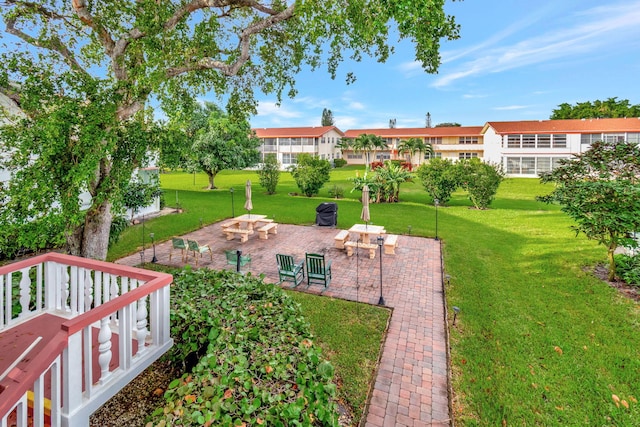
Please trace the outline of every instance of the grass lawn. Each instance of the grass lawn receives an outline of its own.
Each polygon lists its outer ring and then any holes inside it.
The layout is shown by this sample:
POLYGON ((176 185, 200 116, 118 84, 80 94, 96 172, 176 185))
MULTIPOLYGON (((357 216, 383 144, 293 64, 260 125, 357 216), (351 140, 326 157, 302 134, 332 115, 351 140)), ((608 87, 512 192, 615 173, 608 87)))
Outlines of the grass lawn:
MULTIPOLYGON (((447 287, 447 302, 450 314, 454 305, 461 310, 451 331, 451 348, 455 422, 460 425, 640 425, 640 410, 637 400, 640 396, 640 353, 636 340, 640 327, 640 308, 597 279, 587 270, 605 259, 606 249, 573 233, 571 220, 556 207, 536 202, 535 196, 550 191, 535 179, 509 179, 504 182, 491 209, 484 211, 473 210, 463 193, 457 192, 447 206, 438 208, 438 235, 442 238, 445 269, 452 279, 447 287)), ((245 180, 253 181, 253 206, 281 223, 312 224, 315 219, 315 208, 321 201, 331 201, 328 191, 334 184, 343 187, 345 198, 337 200, 339 225, 358 222, 360 213, 359 192, 352 192, 347 177, 355 176, 356 166, 332 171, 332 179, 316 198, 294 197, 287 195, 298 190, 289 174, 282 174, 277 195, 268 196, 260 189, 257 173, 248 171, 223 172, 216 179, 217 190, 205 191, 206 175, 174 173, 161 176, 167 206, 175 205, 175 194, 186 211, 177 222, 173 215, 147 222, 145 233, 154 232, 158 241, 199 228, 200 219, 206 224, 232 215, 230 187, 234 187, 234 208, 236 215, 242 212, 245 180)), ((390 232, 434 237, 435 233, 435 212, 420 183, 403 183, 398 204, 371 205, 373 223, 383 225, 390 232)), ((141 244, 141 227, 128 228, 119 243, 110 250, 109 259, 115 259, 138 250, 141 244)))

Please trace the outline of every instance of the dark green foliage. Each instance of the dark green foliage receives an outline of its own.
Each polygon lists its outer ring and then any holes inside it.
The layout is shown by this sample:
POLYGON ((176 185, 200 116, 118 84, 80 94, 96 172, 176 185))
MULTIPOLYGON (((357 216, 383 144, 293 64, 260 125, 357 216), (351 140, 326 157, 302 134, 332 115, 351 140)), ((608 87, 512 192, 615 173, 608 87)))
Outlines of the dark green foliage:
POLYGON ((347 165, 347 161, 345 159, 341 158, 334 159, 334 168, 339 168, 343 167, 347 165))
POLYGON ((325 183, 330 180, 330 173, 331 167, 329 161, 320 159, 306 154, 300 154, 297 159, 298 163, 296 165, 292 165, 289 169, 298 187, 303 194, 309 197, 316 195, 325 183))
POLYGON ((332 383, 334 371, 330 363, 322 359, 319 348, 315 345, 308 324, 301 315, 299 307, 279 287, 250 276, 242 276, 230 271, 186 270, 174 275, 173 291, 182 298, 172 298, 171 323, 175 344, 170 356, 174 362, 194 361, 192 372, 171 382, 165 394, 166 406, 154 411, 154 425, 200 426, 205 425, 228 426, 245 424, 275 426, 299 425, 337 426, 336 404, 332 401, 337 387, 332 383))
POLYGON ((338 199, 344 197, 344 188, 340 186, 334 185, 328 191, 329 195, 334 198, 338 199))
POLYGON ((333 114, 331 110, 325 108, 322 113, 321 126, 332 126, 334 125, 334 121, 333 114))
POLYGON ((159 187, 159 182, 157 178, 154 179, 149 182, 143 182, 138 178, 136 178, 127 183, 123 192, 122 199, 123 206, 131 211, 131 221, 138 210, 151 204, 155 198, 161 196, 161 191, 159 187))
POLYGON ((482 162, 480 159, 474 158, 469 160, 459 161, 456 166, 459 168, 461 187, 467 191, 469 199, 477 209, 487 209, 494 199, 500 184, 504 178, 504 173, 500 165, 482 162))
POLYGON ((271 153, 266 155, 263 163, 258 172, 260 183, 266 190, 268 194, 275 194, 277 185, 279 181, 281 171, 280 170, 280 165, 275 154, 271 153))
POLYGON ((589 101, 577 103, 573 105, 566 103, 560 104, 557 109, 554 109, 550 118, 551 120, 564 119, 602 118, 613 118, 636 117, 640 117, 640 105, 631 105, 627 99, 618 101, 616 96, 603 101, 599 100, 592 102, 589 101))
POLYGON ((438 200, 440 204, 446 204, 450 199, 452 194, 459 186, 459 171, 450 159, 432 158, 427 163, 423 163, 417 170, 417 174, 427 192, 434 201, 438 200))
POLYGON ((640 287, 640 255, 633 256, 622 254, 617 254, 615 257, 616 269, 618 276, 628 284, 640 287))
POLYGON ((557 185, 550 194, 537 198, 548 203, 555 202, 561 205, 561 209, 578 223, 574 228, 577 234, 581 232, 589 238, 597 241, 607 247, 609 266, 609 280, 614 280, 616 267, 613 255, 619 245, 634 247, 639 243, 628 234, 640 229, 640 149, 637 144, 624 142, 595 142, 588 150, 572 159, 562 161, 560 166, 540 178, 543 183, 552 182, 557 185))
POLYGON ((131 223, 123 216, 116 216, 112 221, 110 229, 109 240, 109 247, 118 242, 119 238, 122 233, 131 223))

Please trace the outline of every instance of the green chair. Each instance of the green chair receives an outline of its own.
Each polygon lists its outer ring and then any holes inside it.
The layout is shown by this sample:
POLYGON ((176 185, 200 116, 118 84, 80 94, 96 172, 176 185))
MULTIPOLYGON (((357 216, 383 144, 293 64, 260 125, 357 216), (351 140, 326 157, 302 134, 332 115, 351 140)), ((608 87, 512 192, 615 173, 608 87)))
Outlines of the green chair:
POLYGON ((181 252, 181 257, 183 262, 185 262, 185 260, 187 252, 187 245, 184 240, 185 239, 179 238, 174 238, 176 237, 172 238, 172 246, 170 250, 169 262, 170 260, 171 262, 172 254, 173 250, 180 250, 181 252))
POLYGON ((290 255, 276 254, 280 283, 288 280, 293 282, 295 287, 299 285, 304 279, 304 261, 300 261, 299 263, 295 263, 294 257, 290 255))
POLYGON ((332 278, 331 265, 331 261, 325 262, 325 258, 324 255, 310 253, 306 253, 306 270, 308 286, 309 286, 313 283, 322 283, 325 287, 328 287, 332 278))
POLYGON ((198 257, 197 255, 199 254, 201 259, 203 253, 208 252, 209 252, 211 261, 213 260, 212 257, 212 252, 211 248, 207 245, 199 245, 197 241, 193 240, 187 240, 188 244, 188 247, 189 251, 193 252, 193 255, 196 261, 196 268, 198 265, 198 257))
MULTIPOLYGON (((227 264, 231 265, 238 266, 238 256, 236 250, 226 250, 225 253, 227 261, 227 264)), ((242 267, 250 263, 251 261, 251 255, 240 255, 239 266, 242 267)))

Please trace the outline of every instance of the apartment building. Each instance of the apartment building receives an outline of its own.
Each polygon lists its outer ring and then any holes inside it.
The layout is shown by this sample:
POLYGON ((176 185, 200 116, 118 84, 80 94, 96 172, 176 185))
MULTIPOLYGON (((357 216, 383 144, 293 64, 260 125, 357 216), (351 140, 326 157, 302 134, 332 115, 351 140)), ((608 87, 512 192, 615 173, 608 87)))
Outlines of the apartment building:
POLYGON ((293 164, 298 153, 305 152, 329 160, 342 157, 350 164, 366 164, 365 153, 344 147, 339 140, 344 139, 353 140, 363 134, 371 134, 382 137, 387 147, 374 151, 371 161, 380 161, 395 159, 409 160, 411 156, 397 151, 402 141, 411 138, 420 138, 433 147, 435 157, 454 160, 476 158, 502 165, 508 176, 535 177, 554 168, 560 159, 565 159, 585 151, 596 141, 617 141, 640 142, 640 118, 613 118, 607 119, 545 120, 521 121, 491 121, 482 126, 456 127, 353 129, 342 132, 334 126, 326 127, 279 128, 255 129, 256 133, 263 141, 261 148, 262 154, 275 153, 283 167, 293 164))
POLYGON ((594 141, 617 141, 640 142, 640 118, 608 118, 600 119, 551 120, 502 122, 487 122, 483 128, 485 160, 501 164, 508 176, 536 177, 541 173, 552 170, 558 163, 558 161, 586 151, 594 141))
MULTIPOLYGON (((380 161, 395 159, 411 160, 411 156, 407 153, 399 153, 398 148, 403 140, 407 140, 411 138, 420 138, 427 144, 431 145, 434 151, 433 157, 447 158, 453 160, 472 158, 484 158, 484 147, 482 131, 482 126, 474 126, 472 127, 399 128, 377 129, 355 129, 346 131, 344 137, 352 140, 363 134, 371 134, 381 137, 386 142, 387 148, 377 151, 375 155, 375 160, 380 161)), ((351 164, 365 164, 365 158, 364 153, 348 149, 344 151, 344 158, 351 164)), ((425 155, 425 159, 429 159, 429 155, 425 155)))
POLYGON ((285 168, 297 162, 297 155, 304 153, 330 161, 341 157, 341 151, 337 147, 344 133, 334 126, 324 126, 320 127, 265 128, 253 129, 257 137, 261 140, 262 144, 259 148, 263 160, 266 155, 271 154, 275 154, 279 163, 285 168))

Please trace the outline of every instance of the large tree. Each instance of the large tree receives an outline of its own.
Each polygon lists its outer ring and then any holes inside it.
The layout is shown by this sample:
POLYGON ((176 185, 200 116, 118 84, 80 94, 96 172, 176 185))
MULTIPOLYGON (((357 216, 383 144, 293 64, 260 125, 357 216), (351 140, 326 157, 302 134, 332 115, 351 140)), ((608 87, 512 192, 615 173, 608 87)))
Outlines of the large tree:
POLYGON ((616 96, 603 101, 599 100, 593 101, 580 102, 573 105, 566 103, 560 104, 557 109, 554 109, 550 118, 553 120, 561 119, 608 118, 640 117, 640 105, 631 105, 629 100, 617 100, 616 96))
POLYGON ((420 165, 424 156, 423 154, 427 154, 433 155, 434 151, 432 145, 429 143, 425 143, 424 138, 413 137, 405 140, 402 140, 398 146, 398 152, 401 154, 409 154, 409 161, 412 165, 415 164, 420 165), (419 153, 418 160, 417 162, 413 162, 415 153, 419 153))
MULTIPOLYGON (((60 182, 51 183, 45 174, 16 174, 11 199, 24 199, 18 207, 38 206, 43 217, 52 211, 51 199, 68 204, 65 233, 70 253, 101 259, 106 257, 112 209, 122 185, 136 166, 142 165, 153 140, 140 135, 151 116, 147 111, 151 101, 158 101, 169 117, 180 111, 184 98, 210 91, 227 100, 234 114, 255 111, 254 91, 295 96, 295 76, 305 64, 315 69, 325 64, 333 78, 346 52, 356 61, 366 54, 384 62, 394 50, 388 38, 413 41, 416 59, 426 72, 435 72, 440 64, 439 49, 441 39, 458 38, 458 25, 443 12, 444 0, 361 0, 345 1, 173 0, 100 1, 6 0, 0 4, 0 15, 5 26, 4 49, 0 62, 0 89, 18 103, 25 114, 3 151, 26 153, 21 169, 58 170, 60 182), (85 189, 91 196, 90 208, 81 212, 77 195, 85 189)), ((353 81, 353 74, 346 73, 347 81, 353 81)))
POLYGON ((334 119, 332 111, 330 109, 324 108, 322 114, 321 122, 321 126, 333 126, 334 124, 334 119))
POLYGON ((563 211, 576 221, 577 225, 573 227, 577 233, 583 232, 588 238, 597 241, 607 247, 609 267, 609 280, 615 279, 615 266, 614 253, 619 245, 637 247, 637 241, 631 237, 630 233, 640 230, 640 148, 637 143, 619 142, 595 142, 588 150, 572 159, 562 160, 560 166, 540 177, 542 182, 552 182, 557 185, 550 194, 538 198, 543 201, 559 203, 563 211))

